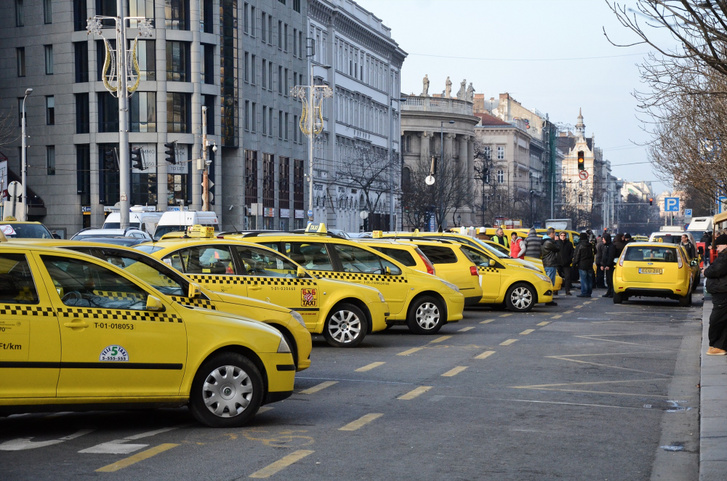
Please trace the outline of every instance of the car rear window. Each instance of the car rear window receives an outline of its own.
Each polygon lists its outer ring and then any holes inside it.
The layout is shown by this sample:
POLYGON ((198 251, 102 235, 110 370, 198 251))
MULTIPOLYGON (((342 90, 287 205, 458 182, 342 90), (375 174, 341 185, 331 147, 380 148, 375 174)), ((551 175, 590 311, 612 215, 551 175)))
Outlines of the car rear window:
POLYGON ((420 249, 433 264, 442 264, 457 263, 457 256, 451 247, 419 245, 420 249))
POLYGON ((675 248, 664 246, 665 247, 628 246, 623 260, 630 261, 666 262, 677 262, 677 253, 675 248))
POLYGON ((380 252, 398 261, 404 265, 408 267, 416 266, 416 262, 413 256, 406 250, 386 247, 372 246, 373 247, 380 252))

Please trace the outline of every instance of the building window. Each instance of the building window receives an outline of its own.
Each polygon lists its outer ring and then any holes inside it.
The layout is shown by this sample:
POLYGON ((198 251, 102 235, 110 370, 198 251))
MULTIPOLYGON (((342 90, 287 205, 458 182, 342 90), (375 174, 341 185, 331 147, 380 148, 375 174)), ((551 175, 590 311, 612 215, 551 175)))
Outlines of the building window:
POLYGON ((504 171, 502 170, 498 170, 497 173, 497 182, 501 184, 504 183, 504 171))
POLYGON ((274 160, 275 156, 272 154, 263 153, 263 205, 266 207, 274 207, 275 197, 275 181, 276 179, 274 169, 275 165, 274 160))
POLYGON ((286 209, 290 207, 290 184, 289 186, 290 178, 290 159, 286 157, 279 157, 278 178, 278 190, 279 208, 286 209))
POLYGON ((250 102, 249 100, 245 100, 244 105, 244 130, 249 132, 250 128, 250 102))
POLYGON ((84 41, 74 43, 75 82, 78 83, 89 82, 88 67, 88 43, 84 41))
POLYGON ((165 0, 165 25, 167 29, 176 30, 189 30, 189 16, 187 4, 186 0, 165 0))
POLYGON ((265 105, 262 108, 262 135, 264 136, 268 135, 267 124, 267 115, 268 109, 265 105))
POLYGON ((213 26, 214 28, 213 19, 214 13, 213 4, 213 0, 203 0, 203 4, 202 23, 203 31, 206 33, 213 33, 213 26))
POLYGON ((98 107, 99 111, 98 115, 99 121, 99 132, 119 132, 118 103, 117 99, 108 92, 98 92, 98 107))
POLYGON ((205 84, 214 84, 215 71, 214 67, 215 51, 215 46, 206 44, 204 46, 204 58, 200 65, 202 70, 201 75, 205 84))
POLYGON ((300 0, 293 0, 293 10, 298 13, 302 12, 301 11, 301 7, 300 0))
POLYGON ((191 95, 184 93, 175 93, 171 92, 167 94, 167 131, 177 133, 190 133, 190 117, 191 95))
POLYGON ((265 43, 267 39, 267 27, 266 16, 265 12, 261 12, 261 40, 264 44, 265 43))
POLYGON ((24 15, 23 0, 15 0, 15 21, 16 27, 20 27, 24 26, 24 15))
POLYGON ((55 146, 46 146, 46 163, 47 175, 55 175, 55 146))
POLYGON ((89 98, 89 93, 80 93, 75 95, 76 109, 76 133, 89 133, 90 127, 89 98))
POLYGON ((505 158, 505 147, 503 146, 497 146, 497 160, 504 160, 505 158))
POLYGON ((54 100, 54 96, 46 96, 46 125, 55 125, 54 100))
POLYGON ((249 80, 252 85, 256 85, 256 55, 251 55, 250 70, 250 78, 249 80))
POLYGON ((25 47, 16 48, 17 72, 18 77, 25 77, 26 73, 25 51, 25 47))
MULTIPOLYGON (((129 0, 129 17, 144 17, 148 19, 154 19, 154 0, 129 0)), ((132 27, 136 27, 135 21, 131 22, 132 27)))
POLYGON ((53 59, 53 45, 44 45, 45 59, 45 71, 46 75, 52 75, 54 70, 53 59))
POLYGON ((130 130, 133 132, 157 132, 156 113, 156 92, 137 92, 129 98, 129 112, 130 130))
POLYGON ((485 146, 483 147, 483 151, 484 159, 487 160, 491 160, 492 156, 491 155, 491 146, 485 146))
POLYGON ((245 52, 244 55, 243 75, 244 81, 245 83, 249 83, 250 60, 250 56, 248 52, 245 52))
POLYGON ((43 9, 44 23, 47 24, 51 24, 52 22, 52 4, 51 0, 43 0, 43 9))
POLYGON ((86 0, 73 0, 73 15, 74 31, 82 31, 86 30, 87 23, 87 19, 86 0))
POLYGON ((188 81, 189 77, 190 53, 189 44, 184 42, 171 41, 167 41, 166 49, 167 61, 167 80, 172 81, 180 81, 184 82, 188 81))
POLYGON ((76 171, 77 175, 77 194, 81 196, 80 201, 81 205, 87 206, 91 204, 90 195, 90 149, 88 145, 76 145, 76 157, 77 167, 76 171))
POLYGON ((138 42, 136 56, 137 54, 137 62, 139 66, 139 74, 141 80, 150 81, 156 80, 156 59, 155 40, 139 40, 138 42))

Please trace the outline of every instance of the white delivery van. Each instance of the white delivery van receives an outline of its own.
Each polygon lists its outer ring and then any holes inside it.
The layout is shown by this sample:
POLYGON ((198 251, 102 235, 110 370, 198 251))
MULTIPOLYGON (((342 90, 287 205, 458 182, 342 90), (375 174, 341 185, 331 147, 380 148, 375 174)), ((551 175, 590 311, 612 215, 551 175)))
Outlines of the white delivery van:
POLYGON ((187 227, 196 225, 211 226, 215 231, 219 231, 219 222, 216 213, 212 211, 168 211, 163 213, 154 234, 154 239, 158 241, 162 236, 171 232, 185 232, 187 227))
POLYGON ((713 231, 713 217, 694 217, 691 221, 687 228, 687 231, 692 233, 696 240, 700 242, 705 232, 709 232, 713 231))
MULTIPOLYGON (((129 218, 129 227, 138 229, 148 233, 149 235, 153 235, 158 224, 162 216, 162 212, 148 210, 143 206, 135 206, 130 209, 129 218)), ((102 227, 104 229, 120 229, 121 216, 120 212, 110 212, 106 218, 102 227)))

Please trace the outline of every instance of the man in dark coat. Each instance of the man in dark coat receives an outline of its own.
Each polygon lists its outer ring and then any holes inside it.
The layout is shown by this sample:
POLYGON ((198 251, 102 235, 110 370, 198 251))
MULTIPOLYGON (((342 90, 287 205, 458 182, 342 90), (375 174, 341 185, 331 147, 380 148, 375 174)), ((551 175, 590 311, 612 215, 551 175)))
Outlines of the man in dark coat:
POLYGON ((703 275, 707 279, 705 287, 712 297, 712 311, 710 315, 708 332, 709 342, 709 346, 706 355, 723 355, 727 354, 727 253, 725 253, 727 245, 727 234, 721 234, 715 240, 717 256, 713 263, 703 269, 703 275))
MULTIPOLYGON (((541 249, 541 256, 544 268, 554 287, 556 283, 557 270, 559 259, 559 248, 555 241, 555 232, 554 228, 549 228, 546 234, 543 238, 543 241, 541 249)), ((553 302, 551 303, 546 303, 546 305, 558 305, 553 302)))
POLYGON ((565 291, 565 295, 571 295, 571 264, 574 251, 574 246, 570 241, 566 232, 560 232, 558 243, 560 248, 559 255, 559 264, 562 271, 562 276, 564 279, 563 284, 565 291))
POLYGON ((528 257, 541 258, 542 239, 538 236, 535 228, 531 228, 528 233, 527 237, 524 241, 525 247, 525 256, 528 257))
POLYGON ((602 264, 600 268, 605 273, 607 291, 602 297, 612 298, 614 293, 613 284, 613 275, 614 263, 616 256, 616 250, 611 240, 610 234, 604 233, 602 237, 603 245, 603 252, 601 260, 602 264))
POLYGON ((594 255, 592 246, 587 237, 586 233, 581 233, 578 244, 573 254, 573 267, 579 270, 580 285, 581 293, 576 297, 591 297, 593 285, 592 278, 594 259, 594 255))
POLYGON ((603 265, 602 260, 604 248, 603 237, 598 235, 595 247, 595 261, 596 267, 595 280, 594 287, 601 288, 606 288, 605 280, 605 276, 602 267, 603 265))

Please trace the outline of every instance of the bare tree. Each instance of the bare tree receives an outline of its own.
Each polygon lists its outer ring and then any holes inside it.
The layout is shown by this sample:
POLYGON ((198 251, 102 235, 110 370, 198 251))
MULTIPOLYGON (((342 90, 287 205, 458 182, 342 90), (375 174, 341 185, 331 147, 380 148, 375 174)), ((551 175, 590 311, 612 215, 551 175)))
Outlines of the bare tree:
MULTIPOLYGON (((387 153, 383 151, 378 151, 371 148, 358 148, 354 159, 343 163, 341 170, 336 172, 335 180, 339 183, 350 186, 361 191, 365 199, 365 206, 361 206, 370 216, 378 210, 383 195, 390 192, 391 185, 390 180, 390 164, 387 160, 387 153)), ((372 230, 388 228, 388 225, 373 225, 367 226, 372 230)))
POLYGON ((16 130, 17 128, 14 123, 15 119, 14 115, 9 111, 5 113, 0 113, 0 146, 7 145, 14 142, 19 139, 20 135, 16 130))

